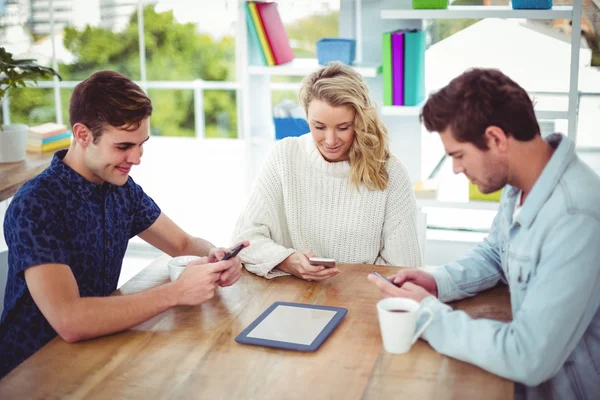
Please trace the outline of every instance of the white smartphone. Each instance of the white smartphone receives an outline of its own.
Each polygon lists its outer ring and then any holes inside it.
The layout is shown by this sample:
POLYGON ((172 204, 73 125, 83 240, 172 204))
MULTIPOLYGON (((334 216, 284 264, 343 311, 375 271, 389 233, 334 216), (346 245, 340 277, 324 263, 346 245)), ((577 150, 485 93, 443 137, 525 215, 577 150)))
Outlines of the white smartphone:
POLYGON ((336 260, 331 258, 314 257, 310 257, 308 262, 312 265, 321 265, 328 268, 332 268, 336 266, 336 260))

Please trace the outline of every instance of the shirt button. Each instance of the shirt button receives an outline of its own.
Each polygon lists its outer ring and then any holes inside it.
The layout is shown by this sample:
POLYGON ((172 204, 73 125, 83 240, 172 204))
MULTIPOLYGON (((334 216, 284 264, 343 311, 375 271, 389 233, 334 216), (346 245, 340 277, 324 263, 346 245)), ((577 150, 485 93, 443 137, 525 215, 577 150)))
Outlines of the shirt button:
POLYGON ((111 245, 111 241, 109 240, 106 241, 106 246, 110 246, 111 245))
POLYGON ((505 248, 503 248, 500 250, 504 253, 505 252, 505 248))

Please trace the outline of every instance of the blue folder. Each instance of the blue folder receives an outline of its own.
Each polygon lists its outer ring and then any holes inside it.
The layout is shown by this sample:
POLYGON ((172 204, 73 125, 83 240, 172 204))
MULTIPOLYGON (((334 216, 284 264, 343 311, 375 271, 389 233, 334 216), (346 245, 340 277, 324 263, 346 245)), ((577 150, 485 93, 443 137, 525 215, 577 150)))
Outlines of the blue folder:
POLYGON ((407 30, 404 35, 405 40, 404 45, 404 72, 405 76, 404 89, 404 106, 417 106, 425 99, 425 61, 426 39, 425 31, 421 30, 407 30))

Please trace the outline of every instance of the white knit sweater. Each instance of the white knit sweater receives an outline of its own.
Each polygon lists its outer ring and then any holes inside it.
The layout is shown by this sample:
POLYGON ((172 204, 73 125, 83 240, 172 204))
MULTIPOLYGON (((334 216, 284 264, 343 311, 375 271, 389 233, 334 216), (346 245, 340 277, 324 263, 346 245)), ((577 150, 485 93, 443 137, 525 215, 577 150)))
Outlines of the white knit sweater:
POLYGON ((360 192, 349 182, 350 162, 329 163, 323 158, 309 133, 297 138, 286 138, 277 143, 267 156, 247 204, 235 227, 233 243, 248 239, 252 245, 240 253, 241 261, 250 272, 269 278, 288 274, 274 268, 295 251, 310 250, 320 257, 334 258, 340 263, 385 264, 399 266, 420 267, 423 263, 419 246, 416 222, 416 204, 410 179, 406 170, 399 160, 392 156, 387 163, 389 183, 385 190, 371 191, 361 185, 360 192))

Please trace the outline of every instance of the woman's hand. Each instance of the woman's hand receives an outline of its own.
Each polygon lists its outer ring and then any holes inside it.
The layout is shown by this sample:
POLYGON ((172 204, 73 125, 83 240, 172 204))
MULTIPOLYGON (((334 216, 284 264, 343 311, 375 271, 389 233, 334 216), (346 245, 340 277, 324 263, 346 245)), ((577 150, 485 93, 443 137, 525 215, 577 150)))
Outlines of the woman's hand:
POLYGON ((281 263, 277 266, 280 270, 307 281, 321 281, 332 277, 338 274, 340 270, 336 267, 330 269, 320 265, 310 265, 308 258, 316 256, 310 251, 306 251, 303 253, 296 251, 289 256, 281 263))

